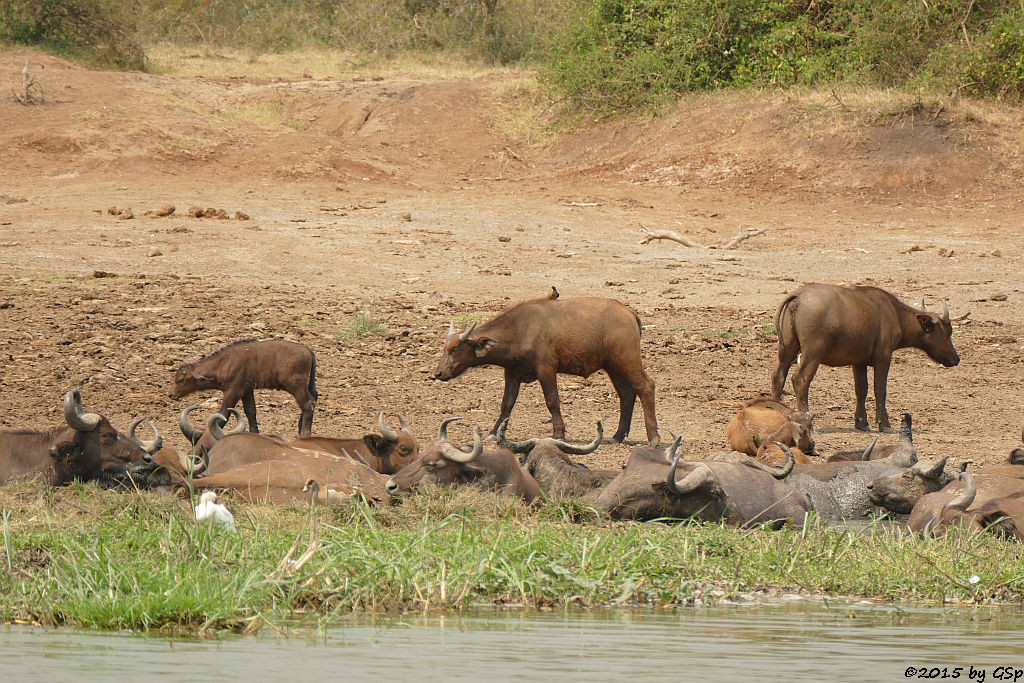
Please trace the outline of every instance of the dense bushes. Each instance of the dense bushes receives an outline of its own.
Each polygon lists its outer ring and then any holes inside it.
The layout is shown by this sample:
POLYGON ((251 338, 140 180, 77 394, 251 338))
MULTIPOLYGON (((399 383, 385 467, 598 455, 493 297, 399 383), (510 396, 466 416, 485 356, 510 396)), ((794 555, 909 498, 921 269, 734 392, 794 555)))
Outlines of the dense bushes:
POLYGON ((972 0, 930 0, 926 3, 901 0, 604 0, 590 0, 557 40, 552 59, 542 68, 548 83, 581 103, 602 107, 628 107, 649 104, 682 92, 736 86, 786 87, 800 85, 821 86, 839 82, 954 90, 972 94, 1019 98, 1024 94, 1024 11, 1017 0, 976 3, 972 0))

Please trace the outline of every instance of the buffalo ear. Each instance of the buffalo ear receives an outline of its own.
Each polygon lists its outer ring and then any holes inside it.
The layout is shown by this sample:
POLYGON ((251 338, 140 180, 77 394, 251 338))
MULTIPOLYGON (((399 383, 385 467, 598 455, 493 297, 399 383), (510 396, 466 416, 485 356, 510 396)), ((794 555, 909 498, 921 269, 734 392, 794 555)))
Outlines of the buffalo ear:
POLYGON ((935 323, 931 316, 927 314, 920 313, 916 315, 916 316, 920 324, 925 333, 929 333, 935 328, 935 323))
POLYGON ((75 459, 78 449, 78 444, 73 440, 59 442, 52 445, 49 451, 52 458, 59 459, 63 459, 70 462, 75 459))
POLYGON ((382 436, 375 434, 369 434, 364 437, 364 442, 373 454, 379 456, 384 454, 388 448, 388 443, 382 436))
POLYGON ((492 347, 496 345, 496 343, 493 339, 487 338, 478 338, 480 339, 474 340, 475 354, 478 358, 484 357, 492 347))

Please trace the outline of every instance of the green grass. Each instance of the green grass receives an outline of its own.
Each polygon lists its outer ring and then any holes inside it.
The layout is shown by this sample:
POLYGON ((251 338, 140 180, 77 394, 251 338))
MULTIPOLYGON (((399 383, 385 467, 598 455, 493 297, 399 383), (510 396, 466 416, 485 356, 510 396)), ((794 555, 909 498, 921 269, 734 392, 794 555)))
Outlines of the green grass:
POLYGON ((33 484, 0 488, 4 548, 0 556, 0 621, 151 630, 254 630, 267 624, 326 623, 352 611, 456 610, 482 604, 580 607, 686 605, 772 589, 898 601, 1020 603, 1024 597, 1021 546, 978 534, 956 534, 935 542, 881 527, 862 532, 839 529, 742 530, 715 524, 615 523, 582 502, 570 501, 536 508, 465 490, 443 490, 414 495, 402 506, 374 510, 357 503, 311 514, 304 505, 255 507, 228 500, 239 528, 237 536, 195 524, 188 501, 143 494, 116 494, 87 486, 53 491, 33 484))
POLYGON ((340 341, 349 340, 355 338, 360 338, 365 336, 384 333, 387 329, 386 324, 375 317, 372 312, 364 311, 357 315, 347 328, 337 333, 336 338, 340 341))
POLYGON ((729 328, 720 330, 716 329, 702 334, 701 337, 704 341, 711 341, 720 339, 725 340, 744 338, 749 337, 749 332, 745 330, 732 328, 729 328))

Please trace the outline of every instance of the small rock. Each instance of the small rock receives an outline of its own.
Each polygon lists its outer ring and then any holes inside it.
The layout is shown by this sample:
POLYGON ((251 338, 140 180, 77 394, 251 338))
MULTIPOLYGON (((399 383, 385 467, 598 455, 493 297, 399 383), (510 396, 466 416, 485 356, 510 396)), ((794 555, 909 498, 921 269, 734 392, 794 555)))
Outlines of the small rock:
POLYGON ((498 241, 503 243, 507 243, 511 241, 511 237, 502 235, 504 236, 502 236, 497 237, 498 241))
POLYGON ((118 215, 118 218, 122 220, 129 220, 135 218, 131 208, 123 208, 118 215))
POLYGON ((516 225, 518 226, 515 226, 514 230, 518 232, 522 232, 526 229, 521 225, 516 225))
POLYGON ((998 293, 990 296, 990 301, 1006 301, 1008 297, 1006 294, 998 293))
POLYGON ((204 217, 204 208, 197 206, 193 206, 189 208, 187 214, 195 218, 200 218, 204 217))
POLYGON ((250 216, 246 213, 242 211, 235 211, 235 220, 250 220, 250 216))
POLYGON ((119 207, 115 206, 112 206, 107 209, 107 213, 111 215, 118 215, 121 211, 119 207))
POLYGON ((402 214, 400 218, 404 221, 408 222, 412 222, 412 218, 411 213, 407 212, 403 214, 402 214))
POLYGON ((153 247, 147 253, 147 257, 153 257, 162 256, 163 252, 158 248, 153 247))

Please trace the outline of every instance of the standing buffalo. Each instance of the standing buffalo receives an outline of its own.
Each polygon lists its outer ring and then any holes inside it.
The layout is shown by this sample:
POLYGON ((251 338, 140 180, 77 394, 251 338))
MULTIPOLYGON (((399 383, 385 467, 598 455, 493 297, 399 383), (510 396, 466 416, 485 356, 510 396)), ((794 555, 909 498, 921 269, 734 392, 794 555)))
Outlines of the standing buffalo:
POLYGON ((799 354, 801 361, 792 381, 799 411, 808 411, 808 388, 820 364, 831 366, 852 366, 856 397, 855 428, 868 431, 865 403, 867 392, 867 366, 873 366, 876 416, 879 429, 887 431, 891 429, 885 405, 887 379, 893 351, 910 347, 922 349, 929 357, 947 367, 957 366, 960 359, 951 341, 952 329, 948 308, 944 303, 942 316, 906 305, 884 290, 866 286, 843 287, 824 284, 807 284, 783 301, 776 312, 775 323, 779 340, 777 368, 772 379, 771 398, 780 399, 788 371, 799 354))
POLYGON ((272 340, 266 341, 244 340, 229 345, 193 363, 182 365, 175 374, 171 398, 182 398, 200 390, 213 389, 223 390, 223 398, 219 413, 225 416, 241 399, 251 432, 258 432, 254 389, 280 389, 292 394, 301 409, 298 431, 301 436, 309 436, 318 394, 316 387, 316 359, 314 353, 305 345, 284 340, 272 340))
POLYGON ((105 484, 165 485, 166 476, 153 478, 154 468, 150 454, 160 449, 163 440, 153 425, 149 423, 154 432, 154 441, 144 442, 134 437, 141 418, 132 423, 129 437, 117 431, 103 415, 83 412, 81 393, 74 388, 65 395, 63 405, 66 425, 46 431, 15 430, 0 432, 0 484, 16 479, 38 475, 51 485, 67 485, 76 479, 84 481, 97 480, 105 484))
POLYGON ((552 288, 552 294, 547 297, 515 303, 487 322, 472 325, 462 333, 457 332, 453 320, 434 378, 447 382, 473 366, 496 365, 503 367, 505 384, 500 413, 491 434, 495 434, 500 423, 509 417, 517 399, 521 383, 539 380, 552 421, 554 438, 565 439, 565 427, 561 412, 556 376, 559 372, 588 377, 600 369, 607 372, 620 399, 620 418, 618 428, 611 441, 618 444, 628 436, 637 395, 643 407, 647 437, 655 445, 658 441, 654 385, 642 366, 640 355, 641 323, 636 313, 619 301, 590 296, 559 301, 557 291, 552 288))

